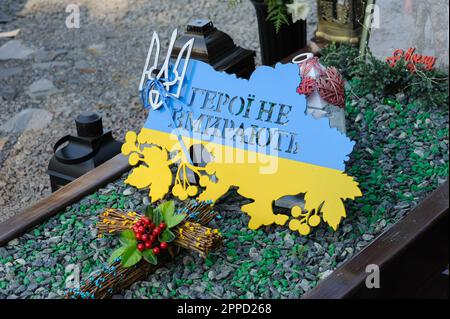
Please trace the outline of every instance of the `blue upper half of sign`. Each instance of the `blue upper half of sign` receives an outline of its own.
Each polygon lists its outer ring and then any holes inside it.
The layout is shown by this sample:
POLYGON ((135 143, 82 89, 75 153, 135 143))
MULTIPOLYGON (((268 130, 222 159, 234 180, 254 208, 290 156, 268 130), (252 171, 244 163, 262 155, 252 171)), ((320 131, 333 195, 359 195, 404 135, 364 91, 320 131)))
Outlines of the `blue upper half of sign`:
MULTIPOLYGON (((179 99, 168 99, 169 111, 163 106, 156 110, 151 110, 144 127, 150 129, 181 135, 201 140, 206 143, 215 143, 271 155, 292 160, 344 171, 346 161, 355 144, 348 137, 334 128, 330 128, 328 118, 315 119, 306 114, 306 100, 304 95, 297 94, 296 90, 301 80, 298 65, 290 63, 286 64, 277 63, 275 67, 261 66, 254 71, 249 80, 238 78, 234 75, 216 71, 208 64, 195 60, 190 60, 179 99)), ((175 85, 170 91, 175 93, 175 85)))

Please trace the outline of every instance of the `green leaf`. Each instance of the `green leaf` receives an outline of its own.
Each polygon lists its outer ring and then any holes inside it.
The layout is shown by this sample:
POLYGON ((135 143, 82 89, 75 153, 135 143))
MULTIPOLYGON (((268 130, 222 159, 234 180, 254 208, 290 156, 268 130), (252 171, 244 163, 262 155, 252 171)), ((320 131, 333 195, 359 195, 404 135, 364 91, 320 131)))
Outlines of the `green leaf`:
POLYGON ((108 260, 109 265, 110 264, 114 263, 114 262, 117 258, 121 257, 127 247, 128 246, 122 246, 113 251, 113 252, 108 260))
POLYGON ((130 267, 138 263, 142 258, 142 254, 137 248, 135 245, 129 245, 128 247, 127 245, 122 255, 121 265, 126 268, 130 267))
POLYGON ((172 228, 180 223, 186 218, 186 214, 182 213, 183 214, 176 214, 171 217, 166 223, 168 228, 172 228))
POLYGON ((142 255, 147 262, 151 264, 156 265, 157 263, 157 258, 156 256, 151 249, 149 249, 142 252, 142 255))
POLYGON ((148 205, 145 212, 145 216, 151 219, 152 219, 153 215, 153 211, 154 211, 153 207, 150 205, 148 205))
POLYGON ((163 219, 161 209, 160 211, 159 205, 157 208, 153 210, 152 222, 158 225, 161 223, 163 219))
POLYGON ((166 216, 170 216, 174 214, 175 208, 175 206, 174 201, 167 201, 161 204, 153 210, 151 220, 157 225, 164 221, 167 223, 166 220, 166 216))
POLYGON ((120 239, 119 239, 121 243, 127 246, 129 245, 133 245, 136 246, 137 242, 134 232, 131 230, 127 229, 127 230, 122 231, 120 235, 120 239))
POLYGON ((160 209, 162 213, 162 218, 163 220, 166 224, 168 228, 171 228, 177 225, 182 221, 185 219, 186 215, 184 214, 175 214, 175 205, 173 201, 168 201, 158 206, 158 210, 160 209))
POLYGON ((159 239, 160 242, 170 242, 176 239, 176 237, 174 233, 168 229, 165 229, 160 235, 158 239, 159 239))
POLYGON ((162 214, 162 220, 167 224, 173 215, 175 211, 175 206, 173 201, 168 201, 164 203, 163 203, 160 205, 158 207, 162 214))
POLYGON ((169 215, 173 215, 175 211, 175 206, 174 201, 166 201, 158 206, 158 207, 161 211, 163 215, 163 216, 167 214, 169 215))

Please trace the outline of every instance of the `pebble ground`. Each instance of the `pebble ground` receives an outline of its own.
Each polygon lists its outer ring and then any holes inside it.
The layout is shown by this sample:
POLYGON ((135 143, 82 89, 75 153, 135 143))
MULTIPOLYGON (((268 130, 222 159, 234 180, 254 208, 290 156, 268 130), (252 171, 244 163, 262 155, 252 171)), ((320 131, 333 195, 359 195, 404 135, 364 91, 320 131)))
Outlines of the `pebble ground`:
MULTIPOLYGON (((282 227, 269 227, 254 231, 247 228, 248 217, 239 210, 245 200, 232 191, 216 206, 223 218, 215 223, 224 234, 224 247, 204 260, 189 252, 184 252, 174 261, 114 297, 117 298, 299 298, 341 264, 367 245, 379 234, 401 218, 428 194, 447 179, 449 171, 448 146, 448 110, 423 111, 410 106, 377 104, 371 95, 348 102, 347 109, 347 132, 357 143, 351 155, 348 172, 358 180, 364 196, 346 204, 348 216, 335 233, 323 224, 316 228, 307 236, 300 236, 282 227)), ((80 201, 25 235, 0 248, 0 298, 60 298, 64 296, 67 279, 77 268, 83 280, 105 263, 112 249, 118 244, 116 239, 96 239, 95 223, 100 212, 107 207, 142 211, 148 201, 147 191, 137 191, 124 185, 122 178, 80 201)))

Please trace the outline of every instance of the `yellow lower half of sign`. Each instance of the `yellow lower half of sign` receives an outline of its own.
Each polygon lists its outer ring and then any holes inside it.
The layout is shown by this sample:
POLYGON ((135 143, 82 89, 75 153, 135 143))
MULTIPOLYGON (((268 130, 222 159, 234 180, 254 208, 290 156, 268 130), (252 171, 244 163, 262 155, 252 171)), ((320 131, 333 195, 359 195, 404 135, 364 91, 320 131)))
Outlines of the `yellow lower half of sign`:
POLYGON ((183 137, 183 142, 188 149, 194 145, 200 145, 212 156, 204 167, 192 165, 182 150, 176 135, 143 128, 139 134, 128 132, 121 152, 129 157, 129 163, 135 167, 125 182, 138 188, 149 188, 152 202, 163 198, 171 189, 173 194, 182 200, 194 196, 201 201, 210 200, 214 202, 227 192, 233 186, 237 187, 238 194, 255 201, 242 206, 242 211, 250 216, 249 228, 254 229, 270 224, 288 225, 290 229, 304 235, 308 234, 311 228, 319 225, 322 219, 335 230, 343 218, 347 216, 343 200, 353 199, 362 195, 355 180, 341 171, 251 151, 210 143, 206 143, 199 140, 183 137), (272 207, 274 201, 284 196, 304 194, 305 204, 304 208, 294 207, 289 214, 274 214, 272 207), (182 177, 188 175, 188 171, 198 176, 201 188, 191 184, 188 179, 182 177), (176 164, 178 169, 174 179, 170 166, 176 164))

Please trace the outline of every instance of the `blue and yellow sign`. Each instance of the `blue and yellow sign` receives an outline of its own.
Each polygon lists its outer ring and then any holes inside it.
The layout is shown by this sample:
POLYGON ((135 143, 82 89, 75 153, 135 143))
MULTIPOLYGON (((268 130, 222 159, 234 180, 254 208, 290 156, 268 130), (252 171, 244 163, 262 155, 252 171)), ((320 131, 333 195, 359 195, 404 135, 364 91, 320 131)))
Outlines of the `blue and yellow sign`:
POLYGON ((250 215, 249 228, 254 229, 270 224, 288 225, 290 229, 305 235, 323 219, 335 230, 346 213, 343 201, 362 195, 355 180, 344 173, 345 163, 355 144, 346 136, 330 126, 327 118, 315 119, 305 114, 306 98, 296 92, 300 80, 298 64, 277 64, 275 68, 263 66, 256 69, 249 80, 216 71, 210 66, 200 61, 190 60, 184 72, 184 80, 168 88, 165 83, 174 83, 170 75, 182 73, 172 71, 187 61, 175 65, 170 64, 165 79, 149 80, 143 86, 143 98, 148 107, 148 99, 163 100, 163 103, 153 103, 144 127, 139 134, 128 132, 121 152, 129 156, 129 163, 135 167, 125 182, 139 188, 150 188, 149 196, 153 202, 162 198, 170 191, 182 200, 194 196, 201 200, 215 201, 235 185, 239 194, 255 201, 242 206, 242 211, 250 215), (295 195, 304 194, 305 208, 294 207, 289 215, 273 213, 272 206, 274 201, 286 195, 295 195), (206 165, 198 166, 193 164, 189 150, 194 145, 200 145, 209 156, 206 165), (188 169, 200 179, 200 187, 191 184, 186 177, 188 169), (173 179, 171 165, 176 165, 177 171, 173 179))

